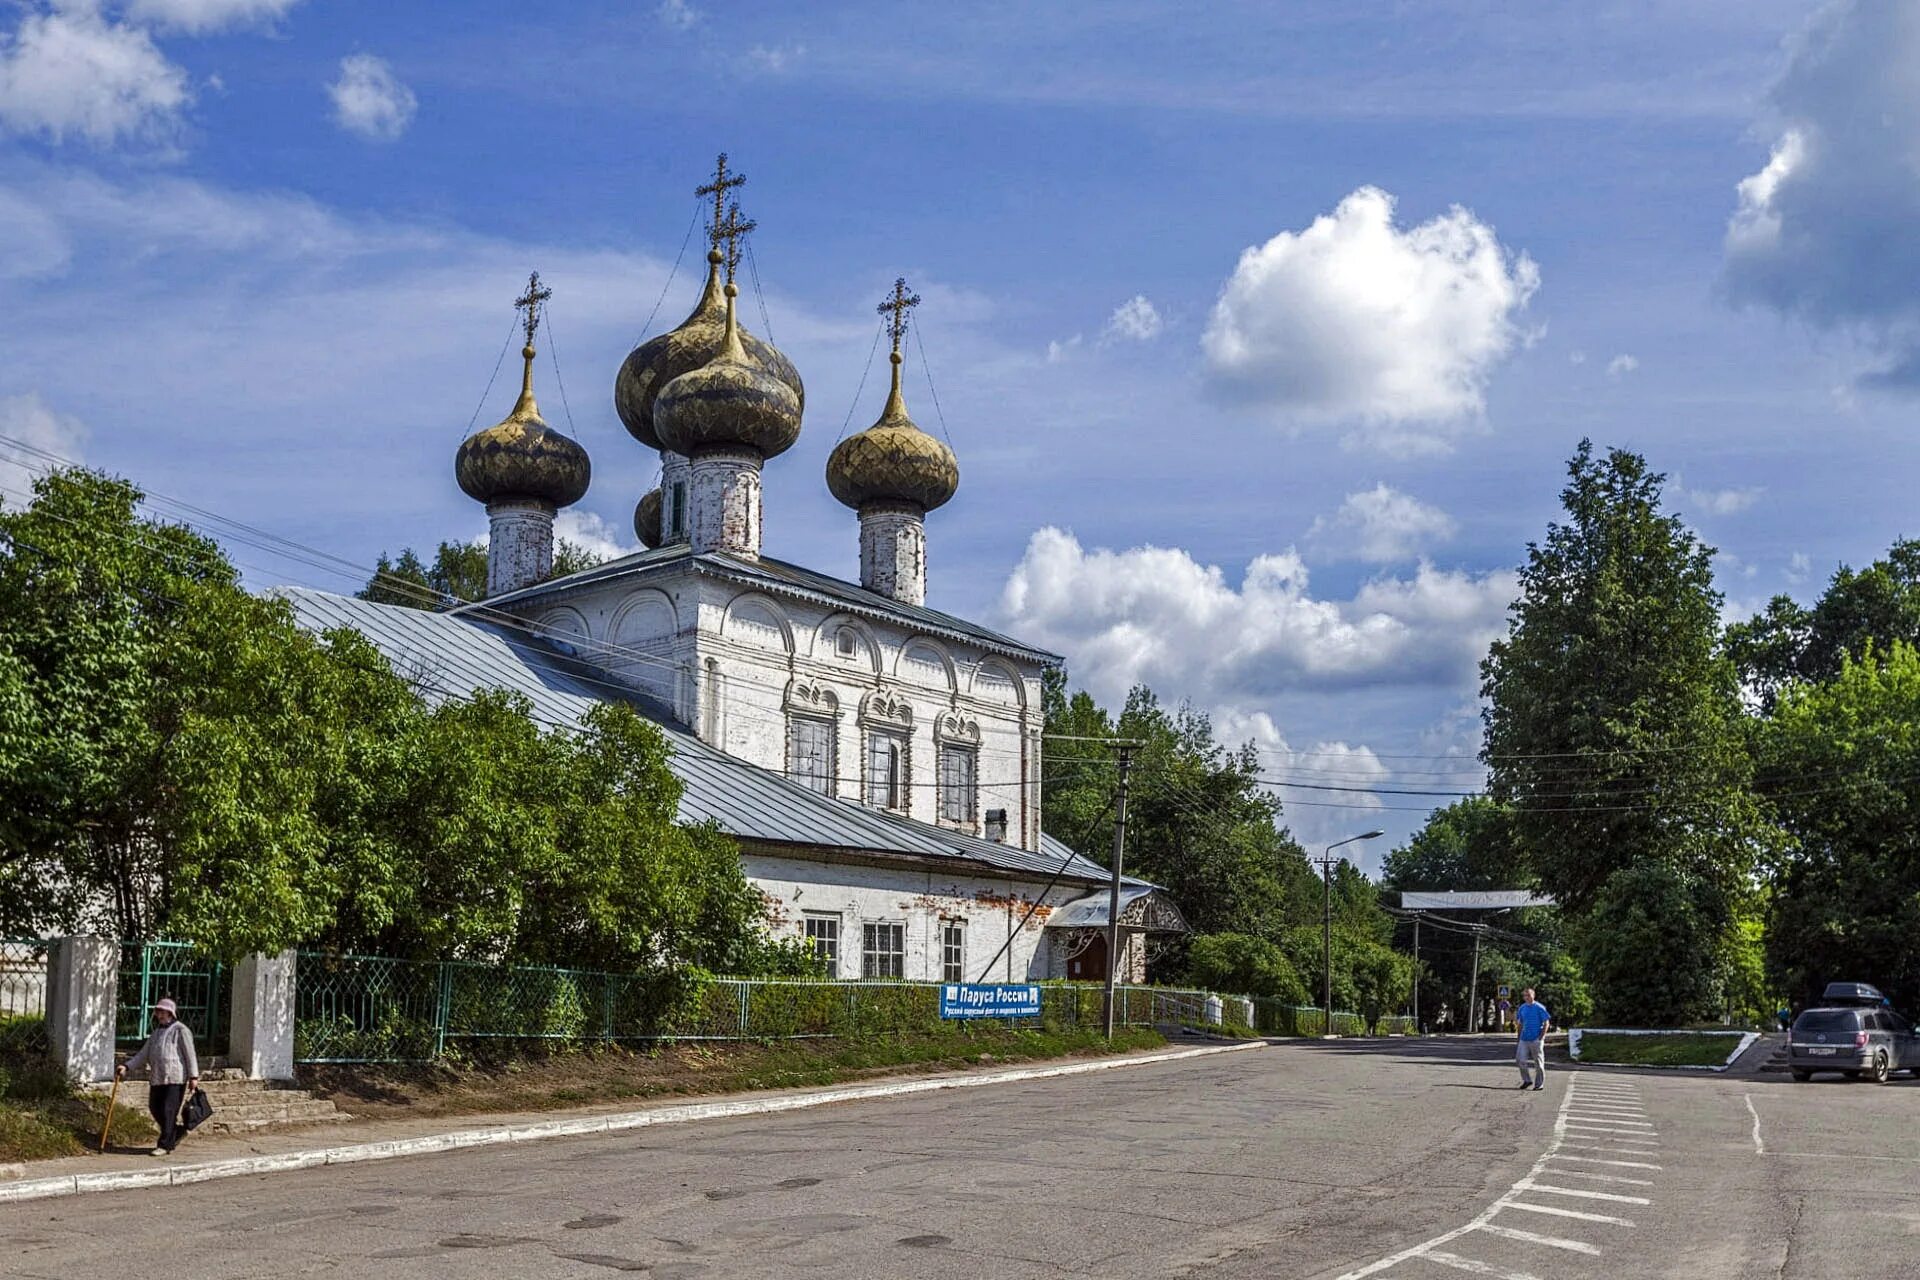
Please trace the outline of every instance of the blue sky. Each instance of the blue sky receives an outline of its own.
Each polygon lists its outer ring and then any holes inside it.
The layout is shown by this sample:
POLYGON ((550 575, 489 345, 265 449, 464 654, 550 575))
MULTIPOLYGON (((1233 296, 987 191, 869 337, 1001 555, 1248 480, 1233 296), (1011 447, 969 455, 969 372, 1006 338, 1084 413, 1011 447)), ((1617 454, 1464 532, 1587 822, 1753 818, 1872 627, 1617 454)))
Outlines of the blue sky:
MULTIPOLYGON (((745 318, 794 357, 810 389, 802 443, 767 469, 767 550, 847 577, 855 573, 855 522, 824 490, 825 454, 879 413, 884 361, 861 384, 886 284, 903 273, 926 298, 906 389, 918 421, 949 436, 963 466, 960 497, 930 518, 932 602, 1061 649, 1075 677, 1112 700, 1139 678, 1263 742, 1276 777, 1338 785, 1471 786, 1474 728, 1475 658, 1498 627, 1525 544, 1553 515, 1563 462, 1581 436, 1638 449, 1675 477, 1674 502, 1716 547, 1732 614, 1874 556, 1911 527, 1920 268, 1920 8, 1911 3, 1588 4, 1526 12, 1480 3, 1102 5, 366 4, 303 0, 26 0, 0 9, 0 338, 0 430, 367 565, 382 550, 483 533, 485 516, 454 487, 450 462, 492 374, 528 269, 555 288, 541 403, 590 449, 596 477, 572 530, 621 543, 655 465, 611 413, 611 375, 666 291, 652 330, 678 322, 697 290, 698 233, 675 272, 699 183, 722 148, 745 173, 760 285, 745 318)), ((1376 815, 1303 803, 1368 800, 1290 790, 1290 821, 1309 840, 1335 838, 1376 815)), ((236 547, 254 582, 353 583, 236 547)), ((498 419, 511 401, 505 376, 476 416, 498 419)), ((1398 836, 1420 815, 1391 808, 1377 817, 1398 836)))

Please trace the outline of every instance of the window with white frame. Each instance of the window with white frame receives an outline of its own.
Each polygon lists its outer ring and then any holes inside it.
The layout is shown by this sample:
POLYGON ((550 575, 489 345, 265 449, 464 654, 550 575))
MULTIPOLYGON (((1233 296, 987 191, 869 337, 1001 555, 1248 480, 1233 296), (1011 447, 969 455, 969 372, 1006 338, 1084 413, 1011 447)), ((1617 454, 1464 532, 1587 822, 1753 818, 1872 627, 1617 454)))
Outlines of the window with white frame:
POLYGON ((872 807, 893 810, 907 809, 905 738, 899 734, 875 731, 869 734, 866 782, 866 803, 872 807))
POLYGON ((838 975, 839 947, 841 919, 837 913, 806 913, 803 919, 804 937, 816 956, 826 964, 830 974, 838 975))
POLYGON ((939 817, 945 822, 966 824, 974 821, 977 797, 976 776, 977 752, 974 748, 942 744, 939 753, 939 817))
POLYGON ((942 981, 947 982, 966 982, 965 947, 965 921, 949 919, 941 921, 942 981))
POLYGON ((862 976, 866 978, 904 978, 904 940, 905 926, 901 923, 870 923, 863 924, 862 976))
POLYGON ((810 715, 790 715, 789 723, 787 771, 790 777, 812 790, 829 795, 833 794, 835 773, 834 724, 830 720, 810 715))

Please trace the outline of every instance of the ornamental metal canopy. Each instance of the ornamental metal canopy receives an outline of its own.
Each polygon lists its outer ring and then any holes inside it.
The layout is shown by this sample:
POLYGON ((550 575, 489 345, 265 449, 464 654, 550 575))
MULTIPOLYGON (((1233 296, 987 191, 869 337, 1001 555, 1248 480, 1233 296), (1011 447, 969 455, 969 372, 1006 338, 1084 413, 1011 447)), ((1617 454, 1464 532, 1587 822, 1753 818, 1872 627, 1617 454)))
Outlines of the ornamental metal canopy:
MULTIPOLYGON (((1121 927, 1151 932, 1185 933, 1191 930, 1177 907, 1167 895, 1151 886, 1135 883, 1122 885, 1120 897, 1120 923, 1121 927)), ((1110 891, 1104 889, 1063 904, 1048 917, 1047 928, 1105 928, 1109 921, 1110 891)))
POLYGON ((1401 908, 1411 910, 1485 910, 1555 905, 1553 897, 1524 890, 1402 892, 1401 908))

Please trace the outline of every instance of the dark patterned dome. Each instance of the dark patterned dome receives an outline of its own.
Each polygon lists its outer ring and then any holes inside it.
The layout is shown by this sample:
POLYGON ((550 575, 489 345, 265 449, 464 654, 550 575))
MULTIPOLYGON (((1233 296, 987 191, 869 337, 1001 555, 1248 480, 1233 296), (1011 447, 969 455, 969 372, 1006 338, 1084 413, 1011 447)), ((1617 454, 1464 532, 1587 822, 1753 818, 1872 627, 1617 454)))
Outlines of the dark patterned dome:
MULTIPOLYGON (((665 448, 654 427, 654 405, 659 391, 674 378, 707 364, 719 354, 725 340, 726 306, 720 281, 721 252, 717 248, 708 254, 709 272, 699 303, 679 327, 650 339, 630 352, 617 374, 614 395, 616 411, 631 435, 649 448, 665 448)), ((790 387, 800 407, 804 409, 804 387, 796 369, 780 350, 740 327, 741 347, 770 373, 790 387)))
POLYGON ((730 282, 725 288, 726 301, 724 339, 719 354, 705 364, 673 379, 660 389, 654 404, 654 429, 665 449, 690 456, 714 450, 746 450, 771 458, 783 452, 797 440, 802 420, 799 393, 745 350, 735 317, 738 288, 730 282))
POLYGON ((907 414, 900 386, 900 353, 893 353, 892 388, 880 419, 870 428, 840 442, 829 457, 826 474, 828 486, 834 497, 855 510, 872 503, 901 503, 932 511, 952 498, 960 481, 956 457, 947 445, 919 428, 907 414))
POLYGON ((662 545, 662 491, 656 487, 647 492, 636 506, 634 517, 634 528, 637 536, 643 545, 649 549, 657 548, 662 545))
POLYGON ((456 478, 463 491, 479 502, 490 503, 502 499, 533 499, 561 508, 579 500, 589 488, 591 472, 589 455, 576 441, 548 427, 541 416, 531 388, 534 349, 531 344, 523 348, 524 369, 521 393, 511 413, 501 422, 476 433, 463 442, 456 454, 456 478))

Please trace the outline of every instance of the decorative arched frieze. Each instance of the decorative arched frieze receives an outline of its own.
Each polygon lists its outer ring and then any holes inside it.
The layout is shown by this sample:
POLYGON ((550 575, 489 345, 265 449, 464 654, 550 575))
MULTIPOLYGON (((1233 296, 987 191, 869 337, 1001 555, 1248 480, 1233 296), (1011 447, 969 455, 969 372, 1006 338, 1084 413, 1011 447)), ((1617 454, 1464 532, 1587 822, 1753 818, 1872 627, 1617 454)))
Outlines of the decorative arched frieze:
POLYGON ((813 641, 812 656, 820 662, 841 662, 860 668, 877 680, 882 675, 883 667, 881 647, 871 628, 865 621, 846 613, 836 613, 824 620, 816 630, 813 641))
POLYGON ((923 636, 915 636, 903 644, 895 663, 895 678, 910 683, 920 683, 910 675, 916 669, 940 673, 935 679, 943 679, 946 690, 951 695, 958 691, 957 667, 946 647, 933 639, 923 636))
POLYGON ((670 641, 678 632, 678 612, 674 600, 667 592, 654 588, 645 588, 632 592, 621 601, 610 620, 608 635, 611 644, 623 646, 641 646, 656 645, 670 641))
POLYGON ((784 654, 790 657, 795 653, 794 629, 784 608, 772 597, 756 592, 744 592, 729 603, 722 621, 721 633, 734 641, 752 644, 763 644, 770 633, 777 635, 776 643, 784 654))
POLYGON ((986 701, 1006 702, 1025 710, 1027 703, 1025 680, 1008 664, 998 658, 988 657, 981 660, 972 673, 969 692, 976 698, 986 701))
POLYGON ((585 616, 576 609, 568 606, 560 606, 549 610, 540 616, 537 625, 542 636, 560 640, 590 639, 590 628, 585 616))
POLYGON ((981 730, 979 721, 971 716, 955 711, 947 711, 939 714, 934 721, 934 736, 937 741, 952 743, 956 745, 978 747, 981 740, 981 730))
POLYGON ((835 691, 816 680, 803 676, 795 676, 788 681, 784 696, 785 708, 791 712, 837 718, 839 711, 839 697, 835 691))

